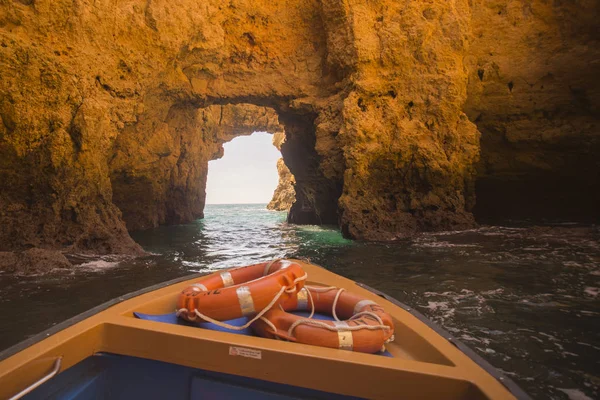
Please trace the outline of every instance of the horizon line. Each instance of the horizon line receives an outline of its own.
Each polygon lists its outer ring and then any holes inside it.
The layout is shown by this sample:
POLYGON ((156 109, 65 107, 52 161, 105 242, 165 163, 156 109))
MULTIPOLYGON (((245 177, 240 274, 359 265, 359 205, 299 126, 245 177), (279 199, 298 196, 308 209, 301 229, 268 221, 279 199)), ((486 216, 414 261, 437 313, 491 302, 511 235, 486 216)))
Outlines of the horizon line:
POLYGON ((267 204, 270 202, 248 202, 246 203, 205 203, 205 205, 240 205, 257 204, 267 204))

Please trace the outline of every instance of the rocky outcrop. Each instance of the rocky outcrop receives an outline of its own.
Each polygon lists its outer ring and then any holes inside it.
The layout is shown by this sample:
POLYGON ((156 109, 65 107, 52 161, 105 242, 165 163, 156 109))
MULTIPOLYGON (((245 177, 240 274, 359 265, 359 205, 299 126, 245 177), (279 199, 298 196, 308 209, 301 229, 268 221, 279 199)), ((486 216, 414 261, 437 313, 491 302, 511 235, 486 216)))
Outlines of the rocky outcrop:
POLYGON ((272 200, 267 204, 267 209, 279 211, 288 211, 294 203, 296 197, 294 188, 295 180, 289 169, 285 164, 283 158, 280 158, 277 162, 277 167, 279 178, 278 185, 274 192, 272 200))
MULTIPOLYGON (((470 227, 475 223, 471 212, 479 194, 479 209, 503 208, 500 193, 548 193, 554 175, 569 190, 597 193, 598 163, 598 65, 597 2, 492 1, 438 0, 419 2, 310 0, 278 2, 212 0, 201 3, 188 1, 81 2, 37 0, 33 2, 4 2, 0 11, 0 251, 22 251, 34 247, 71 252, 141 254, 141 249, 126 232, 202 217, 208 161, 222 156, 222 144, 235 136, 259 130, 285 133, 286 141, 280 146, 284 162, 295 179, 295 201, 289 212, 290 223, 338 223, 346 236, 359 239, 392 239, 422 231, 470 227)), ((575 196, 564 201, 578 209, 575 196)))
POLYGON ((37 248, 33 248, 20 252, 0 252, 0 271, 4 271, 21 275, 33 275, 46 274, 55 269, 69 269, 73 266, 69 261, 60 251, 54 250, 49 250, 37 248))
MULTIPOLYGON (((282 158, 277 161, 277 167, 279 179, 278 184, 274 192, 272 199, 267 206, 267 209, 279 211, 289 211, 296 199, 296 195, 294 187, 296 182, 294 177, 282 158)), ((275 147, 280 151, 282 146, 285 141, 285 132, 281 131, 274 134, 272 142, 275 147)))

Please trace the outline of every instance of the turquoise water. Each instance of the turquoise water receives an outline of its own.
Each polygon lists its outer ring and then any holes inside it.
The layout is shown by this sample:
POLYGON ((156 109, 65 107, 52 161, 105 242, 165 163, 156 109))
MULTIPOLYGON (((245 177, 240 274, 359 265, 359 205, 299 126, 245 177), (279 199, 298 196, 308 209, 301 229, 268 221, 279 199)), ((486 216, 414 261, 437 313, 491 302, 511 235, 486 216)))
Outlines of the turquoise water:
POLYGON ((157 254, 162 261, 169 263, 176 261, 188 271, 203 271, 207 269, 218 269, 254 263, 275 258, 288 257, 296 254, 304 257, 315 256, 330 251, 341 250, 353 244, 351 240, 344 239, 335 227, 303 226, 286 224, 286 213, 267 210, 264 204, 249 204, 245 205, 206 205, 205 218, 186 225, 163 227, 152 230, 133 234, 133 238, 147 250, 157 254))
POLYGON ((304 257, 337 273, 376 288, 414 307, 441 325, 510 376, 536 399, 599 399, 600 375, 600 234, 592 229, 568 224, 551 227, 483 227, 474 230, 430 234, 394 243, 364 243, 345 240, 334 227, 296 226, 285 223, 285 213, 269 211, 262 205, 208 205, 205 211, 206 218, 192 223, 135 233, 133 237, 152 255, 134 260, 125 260, 110 256, 101 258, 73 257, 78 266, 73 271, 56 271, 50 275, 34 277, 19 277, 0 275, 0 348, 7 347, 70 317, 117 296, 157 283, 191 273, 248 264, 280 257, 304 257))

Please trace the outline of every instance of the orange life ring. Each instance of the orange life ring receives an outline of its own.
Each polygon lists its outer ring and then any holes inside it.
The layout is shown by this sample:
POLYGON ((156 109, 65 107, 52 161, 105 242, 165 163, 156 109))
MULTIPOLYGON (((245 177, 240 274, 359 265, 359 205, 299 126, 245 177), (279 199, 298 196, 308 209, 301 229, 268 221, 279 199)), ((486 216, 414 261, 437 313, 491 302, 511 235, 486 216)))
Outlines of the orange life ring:
POLYGON ((376 353, 384 348, 385 343, 393 341, 394 327, 392 318, 375 302, 335 287, 313 287, 306 286, 295 295, 281 304, 281 309, 272 309, 251 325, 256 334, 263 337, 286 340, 300 343, 367 353, 376 353), (286 312, 294 310, 311 310, 315 312, 332 315, 337 321, 328 321, 305 318, 286 312))
POLYGON ((264 308, 270 308, 282 301, 287 301, 297 293, 303 287, 306 274, 300 265, 286 260, 277 260, 229 270, 208 276, 183 290, 177 301, 177 315, 185 320, 194 321, 200 318, 210 322, 230 320, 268 311, 264 308))

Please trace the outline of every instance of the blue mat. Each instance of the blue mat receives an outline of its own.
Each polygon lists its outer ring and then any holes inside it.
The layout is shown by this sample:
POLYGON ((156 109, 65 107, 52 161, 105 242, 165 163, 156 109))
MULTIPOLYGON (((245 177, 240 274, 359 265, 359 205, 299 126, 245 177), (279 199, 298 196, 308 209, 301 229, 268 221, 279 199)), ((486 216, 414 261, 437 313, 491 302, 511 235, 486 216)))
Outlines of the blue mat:
MULTIPOLYGON (((175 312, 166 314, 157 315, 145 314, 137 312, 134 312, 135 317, 141 319, 179 325, 192 326, 199 328, 245 335, 246 336, 254 336, 254 335, 250 327, 239 331, 227 329, 208 322, 200 322, 192 323, 177 317, 175 312)), ((225 322, 231 325, 240 326, 244 325, 249 320, 244 317, 223 322, 225 322)), ((324 320, 335 320, 331 316, 314 313, 313 319, 324 320)), ((301 311, 294 311, 293 314, 307 318, 310 314, 309 312, 301 311)), ((394 357, 386 350, 384 353, 380 352, 376 354, 388 357, 394 357)))

